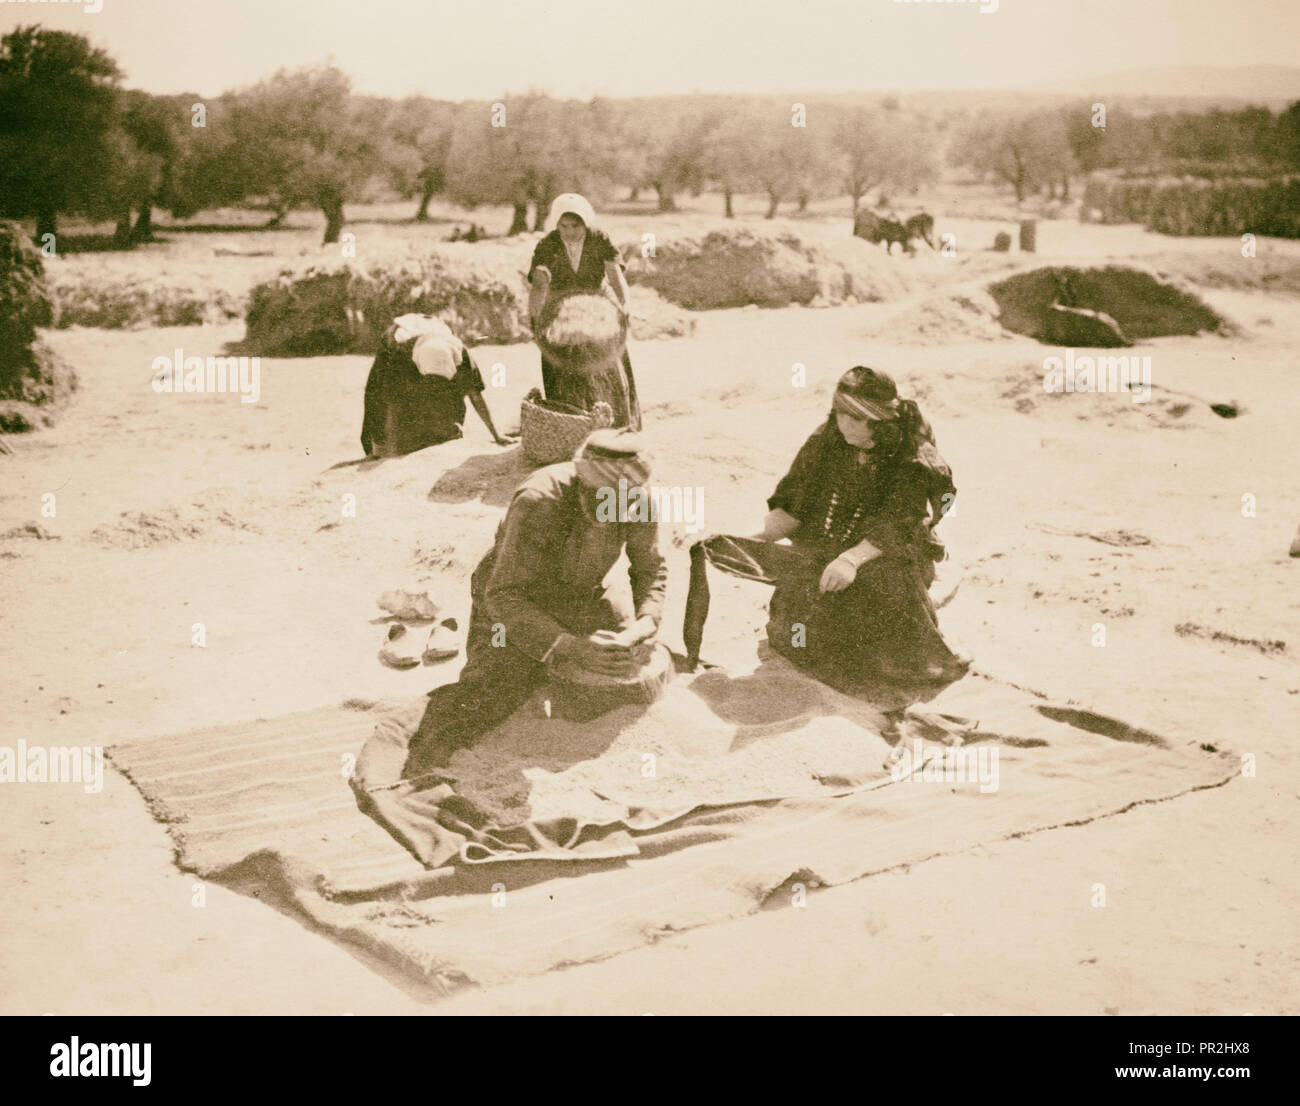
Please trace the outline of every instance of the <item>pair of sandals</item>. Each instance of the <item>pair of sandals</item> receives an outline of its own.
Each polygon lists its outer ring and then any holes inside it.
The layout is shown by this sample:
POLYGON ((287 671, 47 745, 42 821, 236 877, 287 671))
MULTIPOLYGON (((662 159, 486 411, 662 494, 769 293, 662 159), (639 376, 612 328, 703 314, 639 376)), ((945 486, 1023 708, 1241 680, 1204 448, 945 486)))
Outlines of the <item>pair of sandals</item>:
POLYGON ((430 665, 455 657, 460 650, 458 621, 454 618, 440 619, 440 605, 429 593, 395 589, 382 593, 377 603, 398 621, 389 626, 378 656, 382 664, 398 670, 407 670, 423 664, 430 665), (435 622, 422 649, 413 627, 406 626, 405 622, 435 622))
POLYGON ((379 660, 387 666, 399 670, 406 670, 422 665, 431 665, 455 657, 460 651, 457 619, 447 618, 433 626, 422 650, 418 643, 418 636, 413 629, 400 622, 390 626, 384 643, 379 652, 379 660))

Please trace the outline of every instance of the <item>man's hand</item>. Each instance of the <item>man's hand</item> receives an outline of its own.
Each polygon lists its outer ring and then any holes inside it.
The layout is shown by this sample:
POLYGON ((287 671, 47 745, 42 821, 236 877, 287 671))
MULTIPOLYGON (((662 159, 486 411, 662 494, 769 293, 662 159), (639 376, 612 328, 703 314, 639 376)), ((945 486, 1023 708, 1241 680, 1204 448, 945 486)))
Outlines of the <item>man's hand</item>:
POLYGON ((637 665, 628 646, 621 644, 615 634, 609 631, 598 631, 594 634, 585 638, 570 635, 557 644, 557 652, 566 659, 582 668, 598 674, 619 678, 635 674, 637 665))
POLYGON ((503 434, 498 433, 493 439, 495 444, 499 446, 506 447, 516 444, 519 439, 519 434, 513 431, 509 431, 503 434))
POLYGON ((630 650, 636 646, 652 642, 657 633, 657 627, 653 618, 645 617, 637 620, 621 631, 616 632, 608 631, 599 631, 593 637, 616 644, 620 645, 630 650))
POLYGON ((830 562, 826 567, 820 579, 820 591, 824 593, 842 591, 855 581, 858 566, 848 557, 841 555, 830 562))

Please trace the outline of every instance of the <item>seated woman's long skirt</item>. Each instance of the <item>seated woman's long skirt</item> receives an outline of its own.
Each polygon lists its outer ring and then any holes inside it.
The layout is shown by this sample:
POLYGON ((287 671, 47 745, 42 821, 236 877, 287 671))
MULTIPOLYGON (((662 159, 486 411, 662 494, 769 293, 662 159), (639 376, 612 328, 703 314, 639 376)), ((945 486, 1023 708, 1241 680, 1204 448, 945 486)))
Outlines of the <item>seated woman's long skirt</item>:
POLYGON ((806 570, 782 575, 777 581, 769 609, 767 633, 771 647, 827 683, 842 688, 881 678, 894 682, 924 681, 932 665, 950 673, 958 661, 939 630, 936 611, 927 590, 934 579, 933 563, 919 554, 878 557, 860 567, 853 583, 840 592, 819 592, 820 574, 833 555, 828 551, 796 543, 795 548, 806 554, 806 570))

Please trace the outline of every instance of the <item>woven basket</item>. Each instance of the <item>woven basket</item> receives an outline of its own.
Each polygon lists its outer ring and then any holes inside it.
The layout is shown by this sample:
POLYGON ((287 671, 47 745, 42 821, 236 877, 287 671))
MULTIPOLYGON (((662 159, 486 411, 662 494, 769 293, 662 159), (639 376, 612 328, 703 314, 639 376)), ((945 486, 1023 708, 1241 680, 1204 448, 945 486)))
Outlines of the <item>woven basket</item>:
POLYGON ((620 707, 630 705, 649 705, 661 699, 674 674, 671 651, 661 642, 645 647, 645 657, 636 675, 628 678, 616 678, 593 673, 562 662, 550 664, 548 676, 548 693, 553 715, 569 721, 587 721, 620 707))
POLYGON ((545 404, 538 389, 533 388, 523 400, 521 406, 521 444, 526 459, 537 465, 546 465, 571 460, 578 448, 592 431, 612 426, 614 422, 613 410, 608 403, 598 401, 588 413, 571 413, 555 410, 545 404))

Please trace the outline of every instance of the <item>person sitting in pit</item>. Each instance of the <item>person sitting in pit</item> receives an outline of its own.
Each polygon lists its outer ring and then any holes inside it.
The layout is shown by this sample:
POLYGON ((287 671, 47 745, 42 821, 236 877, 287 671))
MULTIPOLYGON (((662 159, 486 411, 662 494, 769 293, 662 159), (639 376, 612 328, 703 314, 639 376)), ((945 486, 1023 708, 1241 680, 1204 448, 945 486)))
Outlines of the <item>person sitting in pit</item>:
POLYGON ((396 319, 386 331, 366 382, 361 442, 367 457, 399 456, 462 437, 468 399, 496 444, 504 446, 512 443, 498 432, 483 397, 484 381, 468 349, 443 321, 433 316, 411 314, 396 319))

